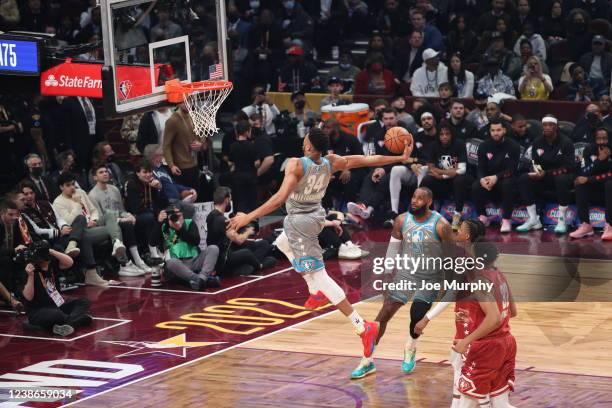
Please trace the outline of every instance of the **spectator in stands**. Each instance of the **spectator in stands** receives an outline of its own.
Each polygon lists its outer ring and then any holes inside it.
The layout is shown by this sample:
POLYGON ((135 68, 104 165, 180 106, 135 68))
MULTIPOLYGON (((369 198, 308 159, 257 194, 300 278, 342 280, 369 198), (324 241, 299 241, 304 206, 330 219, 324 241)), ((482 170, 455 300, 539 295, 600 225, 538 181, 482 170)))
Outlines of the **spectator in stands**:
POLYGON ((549 10, 542 19, 541 28, 541 35, 549 43, 557 42, 566 37, 566 32, 564 15, 563 10, 563 1, 551 1, 549 10))
POLYGON ((260 86, 256 86, 253 90, 252 97, 252 104, 241 109, 247 116, 247 118, 256 113, 261 115, 266 133, 272 137, 276 136, 276 129, 274 124, 274 120, 280 113, 279 109, 276 106, 267 96, 264 88, 260 86))
POLYGON ((500 70, 499 60, 495 58, 488 58, 483 65, 483 69, 484 75, 477 81, 477 91, 486 95, 491 96, 497 93, 505 93, 511 95, 515 95, 514 86, 511 79, 503 73, 501 69, 500 70))
POLYGON ((510 137, 519 144, 525 149, 529 148, 537 138, 541 136, 541 132, 538 132, 535 127, 529 124, 524 116, 520 114, 516 114, 512 117, 510 137))
MULTIPOLYGON (((364 219, 370 218, 374 211, 379 209, 389 191, 389 185, 390 173, 392 166, 370 169, 368 174, 362 181, 359 197, 359 202, 347 202, 347 211, 364 219)), ((384 137, 387 130, 391 128, 399 125, 396 111, 383 103, 387 102, 383 100, 374 102, 374 108, 377 109, 384 106, 380 111, 379 121, 383 123, 371 125, 366 132, 366 141, 372 145, 366 147, 366 155, 382 154, 389 155, 393 155, 384 146, 384 137)))
MULTIPOLYGON (((365 60, 366 60, 374 56, 382 56, 386 65, 390 67, 394 66, 395 62, 395 58, 391 47, 390 40, 375 32, 370 38, 368 43, 368 47, 366 53, 365 60)), ((397 0, 388 0, 394 2, 397 0)))
POLYGON ((248 121, 241 120, 236 125, 237 141, 231 145, 229 155, 230 164, 232 168, 230 184, 235 192, 235 210, 242 212, 249 212, 256 207, 257 201, 257 185, 253 182, 256 180, 257 170, 261 163, 258 157, 256 149, 254 144, 251 140, 251 126, 248 121))
POLYGON ((346 93, 353 93, 354 83, 355 79, 361 70, 353 64, 352 56, 350 52, 345 50, 341 52, 338 66, 335 66, 331 68, 329 73, 329 77, 337 77, 342 81, 345 94, 346 93))
POLYGON ((194 132, 193 123, 188 113, 187 108, 184 103, 180 103, 179 107, 167 121, 165 126, 162 147, 163 145, 164 156, 173 176, 180 183, 196 190, 196 192, 199 188, 199 174, 198 163, 195 155, 202 150, 205 146, 200 139, 194 132))
POLYGON ((499 104, 495 102, 491 101, 486 104, 485 112, 487 119, 487 124, 480 129, 479 130, 479 138, 485 140, 490 137, 490 123, 496 119, 502 120, 505 129, 509 129, 512 118, 502 112, 499 104))
POLYGON ((570 60, 577 61, 587 48, 588 49, 591 45, 591 35, 588 29, 590 22, 590 15, 582 9, 572 9, 567 18, 567 43, 570 60))
POLYGON ((21 12, 21 18, 19 24, 20 28, 25 31, 36 32, 44 32, 44 27, 45 13, 46 11, 43 5, 41 0, 28 0, 25 5, 21 12))
POLYGON ((453 86, 449 82, 444 82, 439 85, 438 90, 438 95, 439 99, 433 104, 442 114, 442 120, 446 120, 450 117, 451 97, 454 95, 455 91, 453 86))
POLYGON ((518 35, 514 29, 515 26, 509 21, 508 21, 502 16, 497 19, 495 32, 498 32, 503 39, 504 43, 504 46, 510 46, 516 42, 518 35))
POLYGON ((585 116, 579 120, 574 128, 570 137, 574 143, 581 142, 593 143, 595 139, 595 133, 597 129, 603 125, 601 108, 595 103, 591 103, 586 107, 585 116))
POLYGON ((145 159, 151 164, 154 178, 160 181, 162 186, 162 190, 169 203, 176 205, 187 218, 193 218, 194 208, 192 204, 197 200, 198 194, 196 190, 179 184, 174 181, 167 166, 163 162, 163 151, 160 145, 156 144, 151 144, 146 147, 143 154, 145 159))
POLYGON ((567 208, 571 199, 571 191, 574 180, 575 160, 574 147, 570 139, 558 133, 557 119, 551 115, 547 115, 542 119, 543 135, 534 141, 532 148, 533 169, 528 173, 522 174, 519 178, 519 188, 523 202, 527 207, 529 219, 517 228, 517 232, 525 232, 542 228, 535 204, 536 191, 540 192, 553 190, 559 205, 558 211, 559 215, 554 231, 558 234, 563 234, 567 233, 566 216, 567 208))
POLYGON ((251 125, 251 137, 253 141, 256 153, 256 157, 261 162, 257 170, 257 182, 259 186, 263 186, 270 189, 270 182, 278 179, 280 172, 280 164, 275 157, 275 150, 274 145, 271 139, 264 130, 262 124, 262 119, 257 113, 248 118, 251 125))
POLYGON ((157 17, 158 23, 151 28, 150 36, 151 42, 155 42, 169 39, 177 37, 181 35, 183 31, 180 25, 177 24, 170 19, 170 11, 167 7, 162 5, 156 8, 157 13, 157 17))
POLYGON ((396 76, 404 82, 410 84, 413 74, 418 68, 422 66, 423 60, 422 61, 423 43, 424 37, 423 32, 413 29, 409 35, 408 42, 408 46, 406 50, 398 51, 398 57, 396 61, 396 71, 395 69, 396 76))
POLYGON ((412 115, 406 112, 406 101, 403 95, 396 95, 391 101, 391 105, 397 112, 398 117, 398 121, 400 125, 408 129, 411 134, 415 134, 418 128, 414 119, 412 115))
POLYGON ((429 48, 422 52, 423 65, 415 71, 411 82, 410 89, 413 96, 428 97, 437 97, 439 85, 448 81, 448 69, 445 64, 441 63, 439 59, 439 53, 430 48, 429 48))
MULTIPOLYGON (((351 201, 355 201, 362 181, 368 171, 361 169, 347 170, 334 174, 334 178, 330 182, 324 202, 327 208, 341 208, 334 205, 334 201, 339 204, 345 203, 351 201)), ((355 155, 363 155, 362 147, 357 138, 344 132, 340 128, 340 124, 336 118, 332 117, 325 121, 323 130, 327 135, 330 141, 328 152, 330 154, 336 154, 340 156, 355 155)))
POLYGON ((341 79, 337 77, 330 77, 327 84, 328 90, 330 94, 322 99, 320 103, 321 108, 328 105, 335 106, 340 105, 345 103, 340 97, 341 92, 342 94, 343 89, 343 85, 341 79))
POLYGON ((500 231, 504 233, 511 231, 511 219, 516 189, 516 174, 520 153, 520 145, 506 136, 507 131, 503 122, 498 119, 493 119, 490 124, 491 137, 483 142, 478 149, 478 156, 477 177, 472 186, 472 196, 479 219, 486 226, 490 225, 485 210, 486 201, 492 199, 501 201, 501 210, 502 220, 500 231))
POLYGON ((98 245, 109 239, 112 244, 112 256, 121 262, 125 260, 126 254, 126 249, 122 241, 121 231, 115 217, 106 217, 101 219, 98 211, 84 191, 75 187, 75 177, 70 173, 64 173, 59 177, 58 182, 61 193, 53 202, 53 208, 59 217, 76 229, 82 228, 79 216, 84 216, 86 224, 80 243, 81 255, 86 270, 85 275, 85 283, 94 286, 108 286, 110 282, 103 279, 97 274, 96 267, 97 263, 94 257, 93 246, 98 245))
POLYGON ((455 96, 459 98, 464 98, 471 99, 473 95, 475 80, 473 73, 465 69, 464 62, 460 53, 454 53, 450 59, 450 65, 448 71, 448 78, 449 82, 455 89, 455 96))
POLYGON ((552 81, 549 75, 543 73, 539 58, 535 56, 531 56, 527 61, 523 76, 519 79, 518 88, 521 99, 530 100, 548 100, 549 96, 553 89, 552 81))
POLYGON ((444 46, 443 37, 439 29, 433 25, 427 24, 425 13, 418 9, 413 9, 410 14, 410 20, 414 30, 422 31, 424 35, 423 46, 426 49, 430 48, 436 51, 444 51, 444 46))
POLYGON ((38 197, 49 202, 55 198, 55 194, 56 188, 52 187, 52 183, 48 176, 44 175, 44 170, 42 160, 38 154, 33 153, 26 156, 24 160, 25 164, 28 169, 28 177, 25 179, 31 181, 34 186, 35 191, 38 197))
POLYGON ((97 122, 96 113, 90 99, 86 97, 66 97, 61 104, 62 108, 62 114, 64 127, 63 132, 67 147, 75 152, 75 171, 86 174, 91 167, 91 153, 93 148, 97 141, 97 122))
POLYGON ((607 18, 610 8, 608 3, 604 0, 570 0, 569 5, 573 8, 579 8, 583 10, 587 13, 594 18, 607 18))
POLYGON ((56 197, 61 193, 58 187, 57 181, 61 175, 68 173, 72 173, 74 175, 76 182, 76 187, 84 190, 87 186, 87 181, 82 179, 82 178, 72 172, 74 169, 76 156, 73 150, 67 150, 59 153, 56 157, 56 159, 58 170, 51 173, 49 179, 53 186, 52 187, 54 190, 52 195, 56 197))
POLYGON ((233 4, 228 6, 227 12, 228 18, 228 35, 232 35, 233 37, 237 39, 237 42, 240 47, 246 47, 250 30, 251 30, 251 22, 245 20, 241 14, 240 10, 233 4))
POLYGON ((166 123, 170 118, 174 112, 169 107, 162 107, 155 110, 145 113, 140 121, 138 128, 138 134, 136 142, 136 146, 140 152, 144 152, 145 147, 150 144, 156 144, 163 145, 163 137, 166 123))
POLYGON ((307 8, 309 13, 315 20, 314 40, 316 48, 320 55, 329 55, 332 46, 339 44, 347 18, 347 2, 340 0, 320 1, 307 2, 303 5, 307 8))
POLYGON ((278 86, 279 92, 295 92, 300 91, 307 92, 319 90, 320 86, 318 72, 315 66, 310 62, 305 60, 304 55, 304 50, 301 46, 293 45, 287 51, 287 62, 281 67, 278 86))
POLYGON ((12 185, 25 176, 25 170, 23 164, 22 159, 28 152, 30 148, 30 141, 23 132, 23 126, 19 119, 16 110, 17 108, 8 96, 0 95, 0 173, 7 178, 6 182, 12 185))
MULTIPOLYGON (((526 68, 529 59, 533 56, 535 56, 533 53, 533 48, 531 43, 528 40, 524 39, 520 41, 520 57, 522 65, 522 70, 521 75, 526 68)), ((547 65, 544 60, 538 59, 542 69, 543 74, 548 74, 549 70, 547 65)))
POLYGON ((207 287, 220 287, 220 282, 214 271, 219 255, 219 248, 215 245, 207 245, 203 251, 199 247, 201 238, 198 227, 192 219, 184 218, 182 212, 176 207, 172 206, 159 212, 156 225, 151 240, 155 246, 161 246, 168 251, 169 257, 165 263, 164 274, 166 281, 170 282, 178 280, 189 284, 193 290, 198 291, 207 287))
POLYGON ((452 134, 453 143, 456 142, 464 142, 469 139, 476 138, 478 134, 476 126, 466 118, 466 110, 465 105, 462 101, 454 99, 451 103, 450 112, 450 116, 446 123, 452 134))
POLYGON ((297 133, 300 138, 304 138, 311 128, 316 126, 317 114, 306 106, 307 101, 305 93, 302 91, 294 91, 291 96, 291 102, 294 107, 294 111, 290 113, 290 117, 297 120, 297 133))
POLYGON ((602 112, 603 126, 607 128, 610 131, 612 131, 612 103, 611 98, 609 94, 603 94, 600 99, 600 105, 602 112))
POLYGON ((368 19, 368 7, 367 3, 361 0, 347 0, 347 21, 345 27, 345 35, 350 36, 354 34, 358 34, 365 35, 369 30, 370 25, 368 19))
POLYGON ((606 45, 607 41, 602 35, 597 35, 593 37, 591 51, 586 53, 581 56, 579 62, 589 74, 589 78, 597 80, 603 80, 607 86, 610 86, 610 82, 612 70, 612 53, 606 51, 606 45))
POLYGON ((382 57, 375 56, 366 62, 366 68, 359 73, 355 79, 355 95, 392 95, 395 93, 397 85, 396 80, 392 72, 385 68, 382 57))
POLYGON ((254 228, 250 225, 240 231, 226 230, 226 213, 230 211, 232 198, 231 189, 222 186, 215 189, 213 200, 215 208, 207 217, 207 245, 218 245, 220 255, 215 269, 223 276, 235 275, 242 276, 250 275, 257 271, 272 267, 277 263, 276 259, 268 255, 271 247, 267 240, 253 240, 249 238, 255 234, 254 228))
POLYGON ((512 51, 506 48, 503 38, 499 32, 496 31, 490 34, 490 44, 483 56, 484 59, 482 64, 483 68, 489 61, 496 60, 498 65, 506 76, 513 80, 517 80, 522 73, 521 66, 522 65, 519 56, 512 51))
POLYGON ((281 19, 283 22, 283 39, 288 43, 296 39, 301 40, 304 46, 310 49, 313 40, 314 24, 312 17, 305 11, 301 4, 293 0, 281 0, 284 7, 284 12, 281 19))
MULTIPOLYGON (((478 39, 474 31, 467 27, 468 21, 465 14, 458 14, 451 22, 450 30, 446 38, 446 49, 448 54, 461 56, 461 59, 466 62, 470 62, 476 58, 474 54, 478 44, 478 39)), ((452 56, 451 58, 451 66, 452 64, 452 56)))
POLYGON ((517 9, 515 14, 511 23, 513 27, 524 27, 525 24, 528 23, 532 24, 532 29, 537 32, 538 23, 537 19, 533 15, 530 4, 529 5, 529 0, 518 0, 517 5, 517 9))
MULTIPOLYGON (((109 142, 99 142, 94 146, 93 153, 92 167, 98 167, 98 165, 104 165, 109 173, 110 179, 110 184, 116 187, 121 191, 123 191, 125 179, 121 170, 118 164, 114 162, 115 153, 109 142)), ((91 171, 90 176, 90 180, 89 184, 93 186, 95 183, 93 179, 94 174, 91 171)))
POLYGON ((384 3, 384 7, 378 14, 376 18, 376 29, 383 35, 392 39, 400 37, 406 33, 401 32, 406 29, 406 25, 404 22, 406 17, 404 12, 400 7, 400 2, 397 0, 386 0, 384 3))
POLYGON ((24 301, 29 325, 43 328, 63 337, 68 336, 74 332, 75 328, 89 326, 92 322, 92 318, 89 314, 90 301, 83 298, 66 300, 55 287, 57 280, 56 276, 72 266, 74 262, 69 256, 42 246, 36 250, 34 259, 26 265, 25 270, 28 278, 19 292, 24 301))
POLYGON ((572 80, 568 85, 568 89, 567 100, 579 102, 591 102, 597 100, 607 92, 605 82, 601 79, 592 78, 586 75, 585 69, 579 63, 575 63, 570 66, 569 70, 572 80))
POLYGON ((572 238, 580 239, 594 234, 593 228, 590 222, 589 209, 591 202, 596 200, 603 195, 606 208, 605 216, 606 222, 601 241, 612 241, 612 169, 611 150, 608 130, 602 127, 597 129, 594 143, 589 144, 583 151, 581 167, 579 171, 579 176, 574 180, 578 217, 581 223, 577 229, 568 235, 572 238))
POLYGON ((125 210, 121 193, 118 188, 110 183, 110 174, 107 167, 101 163, 92 168, 93 178, 96 184, 92 190, 88 194, 90 200, 95 205, 103 219, 115 218, 120 228, 122 237, 127 247, 134 263, 123 259, 121 270, 119 272, 119 276, 140 276, 151 272, 151 268, 147 266, 142 259, 138 250, 135 229, 136 217, 125 210))
POLYGON ((474 96, 474 100, 475 108, 470 111, 466 117, 466 120, 472 123, 476 126, 477 130, 481 129, 488 124, 488 118, 486 114, 486 110, 488 95, 484 93, 477 90, 474 96))
POLYGON ((506 4, 505 0, 491 0, 491 10, 486 13, 481 15, 478 21, 477 26, 477 33, 482 33, 486 31, 494 31, 496 26, 497 19, 500 17, 504 17, 507 21, 511 21, 510 16, 505 12, 506 4))
POLYGON ((268 9, 263 9, 259 15, 259 20, 253 24, 248 37, 248 48, 254 60, 253 66, 254 72, 254 77, 257 81, 266 85, 271 85, 277 81, 276 75, 277 69, 284 60, 283 35, 283 29, 275 19, 273 12, 268 9))
POLYGON ((464 141, 456 139, 453 135, 450 127, 446 124, 441 124, 439 131, 438 140, 431 145, 431 150, 428 164, 427 174, 420 183, 420 186, 427 187, 431 189, 437 199, 450 198, 451 192, 455 202, 455 209, 452 219, 452 226, 454 230, 458 230, 464 203, 466 199, 469 183, 466 177, 467 161, 466 147, 464 141))
MULTIPOLYGON (((154 232, 156 216, 161 210, 167 206, 168 200, 164 192, 162 183, 153 177, 153 169, 150 163, 146 159, 142 159, 135 167, 135 172, 133 176, 127 180, 125 191, 125 207, 127 211, 136 217, 136 224, 137 236, 141 244, 148 240, 152 233, 154 232)), ((152 257, 160 258, 160 256, 155 246, 149 243, 149 250, 152 257)))
POLYGON ((8 31, 15 30, 19 25, 21 17, 19 8, 17 4, 16 0, 5 0, 0 5, 0 30, 4 31, 8 31))
POLYGON ((72 226, 58 216, 51 203, 43 199, 39 200, 33 183, 28 180, 23 180, 18 187, 18 191, 24 195, 24 205, 21 209, 21 215, 29 224, 35 235, 50 242, 53 248, 68 255, 74 259, 80 254, 79 243, 81 241, 86 224, 86 220, 84 216, 80 216, 74 221, 72 226))

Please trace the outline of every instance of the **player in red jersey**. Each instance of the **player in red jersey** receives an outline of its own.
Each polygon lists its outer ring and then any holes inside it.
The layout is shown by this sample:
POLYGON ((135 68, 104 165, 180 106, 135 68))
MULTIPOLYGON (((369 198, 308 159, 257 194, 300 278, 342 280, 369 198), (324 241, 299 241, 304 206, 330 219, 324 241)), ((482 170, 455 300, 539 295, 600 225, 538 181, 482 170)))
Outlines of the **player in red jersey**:
POLYGON ((455 339, 453 349, 463 355, 463 365, 457 387, 461 395, 457 407, 462 408, 511 408, 508 397, 509 392, 514 388, 514 374, 516 351, 516 342, 510 331, 509 320, 517 314, 515 305, 505 276, 493 265, 498 256, 497 246, 489 242, 478 242, 473 246, 474 256, 482 260, 485 268, 481 270, 476 269, 468 273, 467 282, 484 287, 469 293, 459 293, 455 306, 456 330, 460 338, 455 339), (487 284, 493 284, 487 288, 483 289, 487 284))

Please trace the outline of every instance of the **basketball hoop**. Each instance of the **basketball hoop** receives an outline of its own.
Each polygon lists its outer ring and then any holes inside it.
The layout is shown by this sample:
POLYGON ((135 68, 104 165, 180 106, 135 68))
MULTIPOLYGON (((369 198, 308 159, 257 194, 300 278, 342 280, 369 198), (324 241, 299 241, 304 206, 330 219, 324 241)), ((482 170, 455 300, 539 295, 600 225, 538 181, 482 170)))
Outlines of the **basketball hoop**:
POLYGON ((202 139, 212 136, 218 131, 216 124, 216 115, 221 105, 233 88, 232 82, 226 81, 203 81, 186 84, 181 84, 178 78, 165 83, 165 90, 167 94, 167 100, 172 103, 184 103, 193 122, 195 134, 202 139))

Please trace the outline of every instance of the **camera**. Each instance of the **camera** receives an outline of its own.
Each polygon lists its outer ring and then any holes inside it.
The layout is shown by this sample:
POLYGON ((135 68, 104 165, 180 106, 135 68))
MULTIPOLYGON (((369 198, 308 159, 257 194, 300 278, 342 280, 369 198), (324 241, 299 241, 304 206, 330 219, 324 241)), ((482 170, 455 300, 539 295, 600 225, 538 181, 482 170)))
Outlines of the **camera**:
POLYGON ((172 222, 176 222, 179 220, 181 211, 176 208, 177 207, 171 206, 167 208, 166 207, 165 211, 168 217, 168 220, 172 222))
POLYGON ((22 251, 17 252, 13 260, 18 263, 28 263, 45 261, 49 261, 51 258, 50 251, 49 253, 50 246, 48 242, 43 240, 44 241, 38 241, 31 244, 25 249, 22 251))
POLYGON ((283 110, 273 121, 278 136, 290 136, 297 137, 298 133, 297 128, 299 121, 297 118, 291 118, 288 110, 283 110))

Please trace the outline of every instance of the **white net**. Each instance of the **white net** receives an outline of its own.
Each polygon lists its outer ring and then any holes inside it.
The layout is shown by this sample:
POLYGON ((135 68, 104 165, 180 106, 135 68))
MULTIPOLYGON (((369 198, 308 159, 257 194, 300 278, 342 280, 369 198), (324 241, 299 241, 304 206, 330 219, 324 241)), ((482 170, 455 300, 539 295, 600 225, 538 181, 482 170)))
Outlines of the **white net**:
POLYGON ((184 93, 184 101, 194 125, 194 132, 202 139, 213 136, 218 130, 216 123, 216 115, 221 105, 233 88, 230 82, 226 86, 215 89, 200 89, 196 88, 190 93, 184 93))

